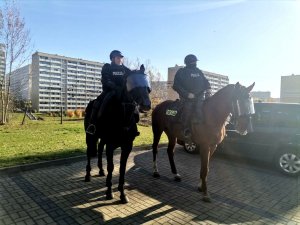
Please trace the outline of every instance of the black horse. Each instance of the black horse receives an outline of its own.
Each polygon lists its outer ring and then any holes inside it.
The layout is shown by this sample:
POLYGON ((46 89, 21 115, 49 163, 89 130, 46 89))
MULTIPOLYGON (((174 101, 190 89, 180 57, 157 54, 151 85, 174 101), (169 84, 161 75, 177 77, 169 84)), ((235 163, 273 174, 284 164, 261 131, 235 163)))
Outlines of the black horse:
MULTIPOLYGON (((98 158, 99 175, 105 175, 102 166, 101 157, 104 144, 106 145, 107 169, 106 187, 107 185, 106 198, 108 200, 113 198, 112 185, 112 174, 114 169, 113 158, 114 150, 121 146, 120 174, 118 189, 120 192, 120 198, 122 203, 127 203, 128 199, 124 192, 124 184, 127 160, 132 149, 135 137, 139 134, 137 129, 138 115, 137 109, 141 111, 147 111, 151 109, 151 102, 149 96, 150 90, 150 85, 146 75, 140 71, 135 71, 126 78, 121 96, 112 95, 96 124, 96 134, 94 135, 86 134, 87 154, 88 163, 86 167, 86 172, 85 181, 90 181, 90 170, 91 172, 90 160, 92 156, 96 156, 97 152, 97 144, 99 153, 98 158), (99 138, 101 140, 98 145, 99 138)), ((86 128, 90 119, 93 102, 92 100, 86 108, 85 127, 86 128)))

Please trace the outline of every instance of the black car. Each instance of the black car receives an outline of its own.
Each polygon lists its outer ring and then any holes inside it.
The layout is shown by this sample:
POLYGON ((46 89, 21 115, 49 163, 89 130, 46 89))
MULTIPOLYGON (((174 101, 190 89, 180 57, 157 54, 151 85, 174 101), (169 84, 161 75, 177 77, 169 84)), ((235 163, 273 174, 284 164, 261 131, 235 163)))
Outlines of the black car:
MULTIPOLYGON (((226 127, 226 131, 227 135, 216 152, 218 154, 228 155, 237 157, 241 157, 275 165, 283 173, 290 175, 300 175, 300 104, 270 103, 255 103, 255 113, 252 118, 252 122, 254 131, 244 136, 240 135, 233 130, 230 125, 226 127)), ((196 146, 187 144, 179 140, 178 143, 184 146, 185 150, 190 153, 196 153, 199 151, 196 146)))

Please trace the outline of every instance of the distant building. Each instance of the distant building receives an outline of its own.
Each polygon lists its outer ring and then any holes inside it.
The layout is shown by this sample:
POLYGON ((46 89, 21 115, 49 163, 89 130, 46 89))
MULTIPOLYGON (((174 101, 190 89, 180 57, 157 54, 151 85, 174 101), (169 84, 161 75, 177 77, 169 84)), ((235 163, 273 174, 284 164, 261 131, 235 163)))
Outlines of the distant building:
POLYGON ((10 77, 11 82, 10 89, 11 87, 11 92, 14 98, 19 100, 23 100, 27 101, 31 99, 32 80, 31 65, 32 64, 30 64, 13 71, 10 77))
POLYGON ((184 67, 182 66, 175 65, 174 67, 169 67, 168 70, 168 74, 167 87, 168 99, 170 99, 174 100, 178 98, 179 98, 178 93, 174 91, 172 87, 173 85, 175 75, 178 70, 179 69, 184 67))
POLYGON ((68 109, 74 110, 77 109, 84 109, 90 100, 94 99, 102 92, 101 75, 101 71, 103 64, 99 62, 90 61, 40 52, 37 52, 32 55, 32 64, 21 68, 13 72, 12 81, 13 92, 20 98, 27 99, 29 95, 32 102, 32 108, 40 112, 53 112, 58 111, 62 108, 64 111, 68 109))
POLYGON ((4 44, 0 44, 0 83, 4 77, 6 70, 5 72, 6 68, 5 52, 5 46, 4 44))
MULTIPOLYGON (((228 76, 223 75, 206 71, 202 70, 202 71, 204 74, 204 75, 209 81, 211 85, 213 94, 217 92, 220 89, 224 87, 229 84, 229 80, 228 76)), ((168 91, 168 99, 174 99, 172 100, 179 98, 178 94, 174 91, 172 87, 173 85, 175 75, 177 71, 181 68, 183 68, 183 66, 180 66, 176 65, 173 67, 169 67, 168 70, 168 81, 167 85, 168 91)))
POLYGON ((269 102, 271 98, 271 92, 267 91, 252 91, 250 94, 254 101, 257 102, 269 102))
POLYGON ((288 76, 281 76, 281 83, 280 100, 281 102, 292 103, 300 103, 300 75, 292 75, 288 76))

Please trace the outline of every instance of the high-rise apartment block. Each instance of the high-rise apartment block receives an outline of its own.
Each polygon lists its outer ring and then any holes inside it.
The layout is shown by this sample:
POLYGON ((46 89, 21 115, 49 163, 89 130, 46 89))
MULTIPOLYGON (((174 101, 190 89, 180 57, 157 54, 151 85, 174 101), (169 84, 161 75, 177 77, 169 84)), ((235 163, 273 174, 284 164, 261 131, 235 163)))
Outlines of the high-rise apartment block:
POLYGON ((30 64, 13 71, 10 77, 10 86, 11 92, 14 98, 19 100, 23 100, 26 101, 31 100, 32 79, 31 66, 31 64, 30 64))
POLYGON ((80 109, 84 109, 89 101, 96 98, 102 92, 101 75, 101 71, 103 63, 73 58, 57 55, 39 52, 32 55, 32 92, 31 97, 33 110, 34 109, 40 112, 47 112, 63 110, 62 111, 80 109))
POLYGON ((4 77, 5 73, 6 64, 5 55, 5 46, 4 44, 0 44, 0 83, 4 77))
POLYGON ((281 102, 294 103, 300 103, 300 75, 292 75, 288 76, 281 76, 281 83, 280 100, 281 102))
POLYGON ((269 91, 251 91, 250 94, 254 101, 257 102, 270 102, 272 100, 271 97, 271 92, 269 91))
MULTIPOLYGON (((223 75, 202 70, 202 71, 204 75, 209 81, 211 85, 212 91, 213 94, 223 87, 224 87, 229 84, 229 80, 228 76, 223 75)), ((175 100, 175 99, 179 98, 178 93, 174 91, 172 87, 173 85, 175 75, 177 71, 181 68, 183 68, 183 66, 174 65, 176 66, 174 67, 169 67, 168 70, 168 98, 171 99, 175 100)))

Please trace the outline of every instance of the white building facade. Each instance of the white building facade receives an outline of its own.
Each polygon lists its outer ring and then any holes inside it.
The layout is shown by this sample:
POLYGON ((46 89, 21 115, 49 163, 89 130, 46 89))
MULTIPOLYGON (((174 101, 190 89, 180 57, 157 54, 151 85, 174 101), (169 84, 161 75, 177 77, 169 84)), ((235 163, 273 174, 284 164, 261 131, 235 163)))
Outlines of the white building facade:
POLYGON ((291 75, 287 76, 281 76, 281 83, 280 100, 281 102, 290 103, 300 103, 300 75, 291 75))
POLYGON ((85 109, 85 108, 89 101, 94 99, 102 92, 101 75, 101 71, 103 63, 68 57, 45 53, 37 52, 32 55, 32 90, 31 94, 32 108, 40 112, 56 112, 61 110, 66 111, 66 110, 85 109))
POLYGON ((27 101, 31 99, 32 80, 31 65, 32 64, 30 64, 13 71, 10 77, 11 86, 10 84, 10 86, 11 92, 14 98, 20 100, 27 101))
POLYGON ((6 65, 5 54, 6 54, 5 49, 5 45, 0 43, 0 80, 2 80, 4 78, 6 65))

